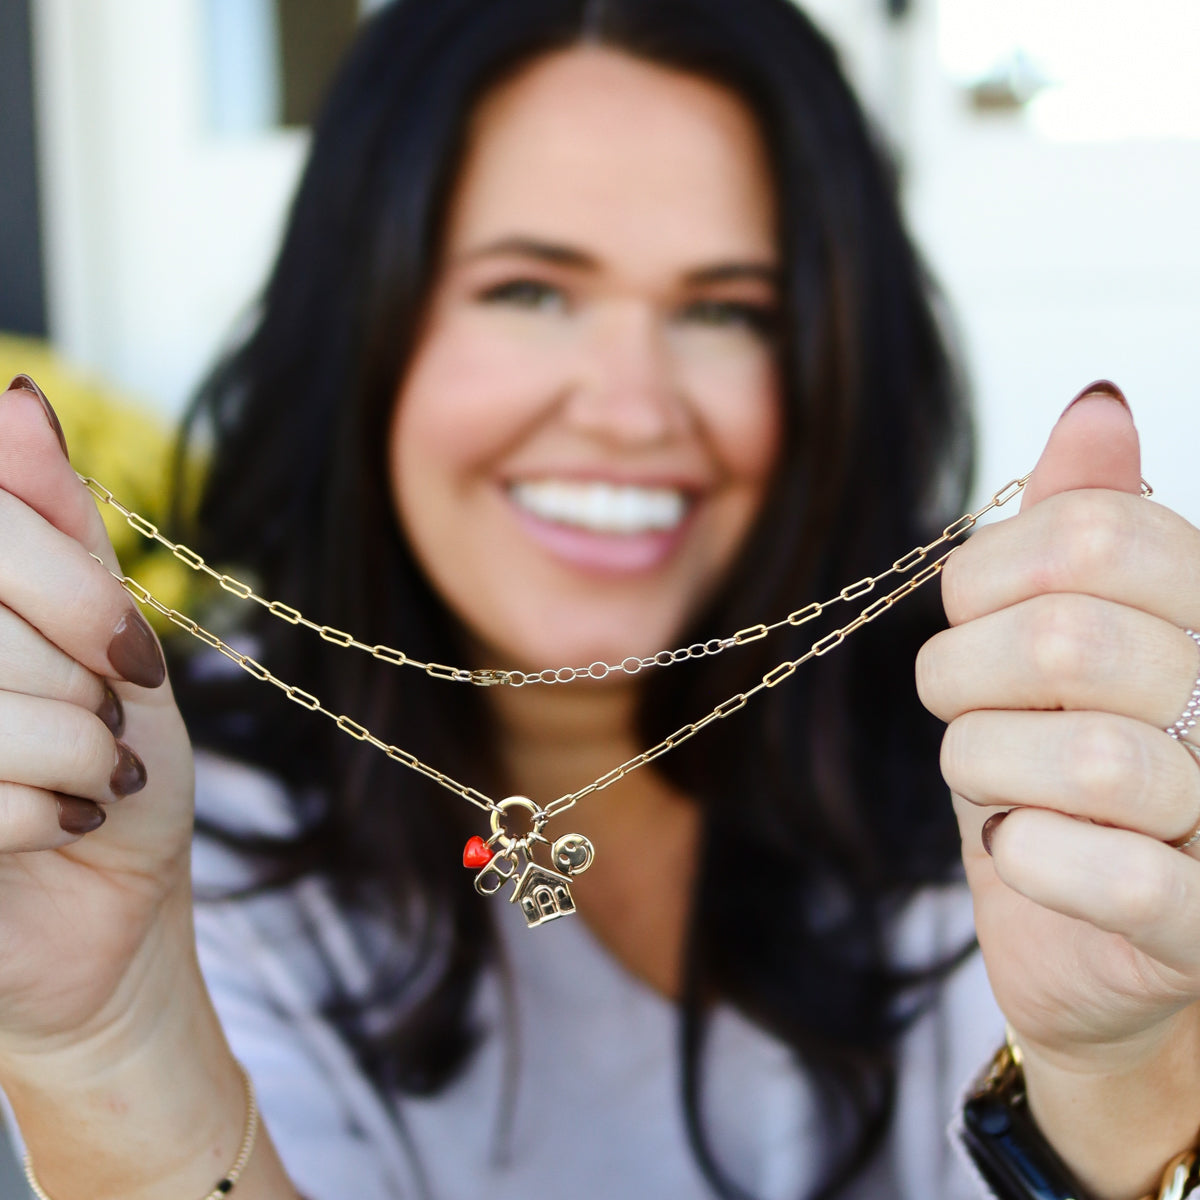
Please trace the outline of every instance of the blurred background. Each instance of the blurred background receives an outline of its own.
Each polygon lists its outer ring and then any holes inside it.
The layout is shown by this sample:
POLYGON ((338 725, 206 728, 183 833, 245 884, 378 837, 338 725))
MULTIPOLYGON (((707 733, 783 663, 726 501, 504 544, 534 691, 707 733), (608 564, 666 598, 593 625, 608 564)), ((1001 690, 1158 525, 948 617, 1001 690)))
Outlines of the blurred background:
MULTIPOLYGON (((980 495, 1028 469, 1057 413, 1081 385, 1109 375, 1127 391, 1143 434, 1146 473, 1161 498, 1200 520, 1194 449, 1199 445, 1200 245, 1195 219, 1200 184, 1200 4, 1186 0, 800 0, 841 46, 847 66, 901 163, 912 227, 957 313, 979 404, 982 433, 980 495)), ((379 0, 0 0, 0 329, 49 339, 59 358, 169 418, 178 412, 199 374, 253 297, 273 253, 281 220, 305 150, 307 120, 358 18, 379 0)))
MULTIPOLYGON (((1062 406, 1088 380, 1108 375, 1127 391, 1142 433, 1145 472, 1159 498, 1200 523, 1200 240, 1196 228, 1200 175, 1200 3, 1185 0, 805 0, 802 5, 829 31, 900 164, 910 223, 956 314, 978 402, 982 449, 977 489, 980 499, 1030 467, 1062 406)), ((0 369, 31 371, 65 412, 68 433, 92 423, 88 443, 101 444, 112 412, 139 411, 138 429, 167 428, 216 349, 238 324, 267 270, 306 147, 306 125, 333 65, 372 0, 0 0, 0 369)), ((124 439, 130 497, 150 488, 149 458, 163 442, 157 432, 124 439)), ((0 1200, 26 1196, 12 1171, 0 1178, 0 1200)))

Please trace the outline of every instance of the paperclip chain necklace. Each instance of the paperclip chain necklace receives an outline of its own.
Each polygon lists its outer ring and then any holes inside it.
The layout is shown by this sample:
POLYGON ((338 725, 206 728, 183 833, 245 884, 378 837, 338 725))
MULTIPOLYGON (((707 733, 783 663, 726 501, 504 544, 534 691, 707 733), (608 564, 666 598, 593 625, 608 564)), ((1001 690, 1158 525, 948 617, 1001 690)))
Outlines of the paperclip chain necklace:
POLYGON ((490 815, 491 835, 471 837, 463 853, 464 866, 479 868, 474 887, 483 895, 491 895, 513 879, 512 902, 519 903, 529 925, 536 926, 574 911, 569 879, 587 869, 595 852, 583 834, 567 833, 555 840, 549 853, 555 869, 546 868, 533 859, 534 844, 552 845, 542 832, 550 820, 687 741, 709 725, 742 709, 752 697, 785 681, 804 663, 835 648, 850 634, 941 573, 955 546, 931 560, 931 556, 974 527, 984 515, 1006 504, 1023 490, 1029 474, 1008 482, 980 508, 951 522, 936 539, 901 556, 885 571, 850 584, 829 600, 814 602, 773 623, 752 625, 726 637, 644 657, 628 657, 619 663, 550 669, 530 674, 516 670, 460 668, 415 660, 399 649, 363 643, 348 633, 313 621, 291 606, 259 596, 249 585, 213 568, 195 551, 164 536, 154 524, 122 504, 111 491, 91 477, 78 477, 99 502, 115 509, 138 534, 165 547, 186 566, 213 579, 224 590, 241 599, 252 601, 287 623, 305 627, 333 645, 359 650, 389 664, 415 667, 435 678, 484 686, 562 683, 582 679, 602 679, 613 672, 635 675, 643 669, 711 655, 758 640, 785 626, 798 627, 815 619, 836 603, 852 601, 871 593, 882 580, 928 564, 891 591, 864 607, 851 621, 814 642, 801 657, 783 661, 764 674, 757 684, 724 700, 704 716, 677 729, 662 740, 584 786, 541 807, 522 795, 497 801, 429 765, 402 748, 386 742, 349 717, 326 708, 317 697, 275 676, 267 667, 239 651, 189 617, 159 600, 134 579, 114 572, 114 576, 138 602, 154 609, 175 625, 221 653, 254 678, 279 688, 288 699, 333 721, 339 729, 456 794, 490 815), (528 813, 531 827, 521 836, 509 835, 503 822, 514 808, 528 813))

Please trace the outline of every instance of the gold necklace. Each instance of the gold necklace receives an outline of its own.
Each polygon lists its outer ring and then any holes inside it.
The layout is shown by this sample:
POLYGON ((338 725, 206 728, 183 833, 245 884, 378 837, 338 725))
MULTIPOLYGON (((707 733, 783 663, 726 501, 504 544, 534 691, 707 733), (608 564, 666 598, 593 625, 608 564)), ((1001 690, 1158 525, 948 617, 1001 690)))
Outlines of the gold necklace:
MULTIPOLYGON (((589 867, 595 854, 591 843, 582 834, 566 833, 551 844, 542 832, 550 820, 695 736, 705 727, 740 710, 752 697, 785 681, 805 662, 825 654, 942 571, 955 546, 931 560, 932 555, 973 528, 984 515, 1004 505, 1021 492, 1029 478, 1027 474, 1001 487, 983 506, 946 526, 938 538, 899 557, 887 570, 844 587, 835 597, 805 606, 772 623, 749 626, 729 636, 645 657, 631 656, 616 664, 598 662, 586 667, 566 667, 531 673, 499 669, 472 669, 422 662, 393 647, 363 643, 348 633, 310 620, 291 606, 262 597, 247 584, 208 565, 197 552, 164 536, 154 524, 127 507, 93 477, 78 477, 99 502, 115 509, 138 534, 165 547, 186 566, 213 579, 227 593, 258 604, 282 621, 309 629, 334 646, 356 649, 391 665, 416 667, 434 678, 483 686, 563 683, 583 679, 602 679, 615 671, 634 675, 647 668, 708 656, 761 639, 782 627, 805 625, 834 605, 867 596, 887 577, 905 575, 923 563, 922 569, 859 611, 851 621, 816 641, 800 657, 777 664, 752 687, 725 700, 704 715, 582 787, 541 806, 523 795, 496 801, 371 733, 365 726, 324 706, 315 696, 278 678, 265 665, 242 653, 191 618, 161 602, 131 576, 110 572, 137 601, 154 609, 173 624, 213 648, 256 679, 279 688, 288 699, 333 721, 341 731, 376 748, 393 760, 421 774, 489 814, 490 837, 473 836, 464 848, 463 865, 478 869, 474 886, 484 896, 496 893, 510 880, 515 884, 509 900, 519 904, 531 928, 575 911, 569 880, 589 867), (521 835, 509 834, 504 822, 517 809, 528 814, 529 829, 521 835), (535 861, 533 851, 536 844, 549 846, 552 869, 535 861)), ((1143 495, 1152 494, 1143 480, 1143 495)))

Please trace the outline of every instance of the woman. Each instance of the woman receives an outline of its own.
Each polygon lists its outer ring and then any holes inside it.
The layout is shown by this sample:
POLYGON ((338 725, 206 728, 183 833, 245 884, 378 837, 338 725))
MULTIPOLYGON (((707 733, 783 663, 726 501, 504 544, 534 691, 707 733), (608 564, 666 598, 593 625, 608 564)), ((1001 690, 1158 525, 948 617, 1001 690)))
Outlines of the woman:
MULTIPOLYGON (((468 836, 491 831, 467 802, 315 717, 281 718, 275 691, 205 658, 179 664, 179 694, 201 744, 199 884, 229 897, 199 907, 203 976, 195 963, 187 853, 192 760, 158 654, 120 589, 87 556, 106 553, 97 517, 53 443, 43 408, 18 386, 2 406, 6 629, 5 763, 12 809, 5 872, 0 1073, 47 1196, 200 1196, 239 1156, 248 1108, 228 1037, 260 1088, 266 1124, 233 1188, 246 1196, 333 1196, 508 1194, 567 1184, 575 1193, 952 1195, 967 1184, 938 1154, 950 1095, 1000 1032, 976 962, 951 975, 970 938, 954 880, 957 845, 934 769, 937 727, 906 698, 911 658, 938 626, 918 597, 678 749, 588 798, 546 833, 585 832, 596 859, 570 887, 578 915, 528 932, 515 906, 479 898, 457 864, 468 836)), ((196 536, 203 554, 254 570, 259 590, 365 642, 471 670, 613 663, 773 620, 928 543, 961 508, 963 446, 957 392, 882 170, 827 47, 783 1, 576 4, 562 0, 403 2, 371 21, 333 90, 257 325, 201 397, 216 443, 196 536)), ((929 640, 919 660, 923 697, 951 727, 944 747, 988 971, 1025 1055, 1031 1104, 1042 1131, 1095 1196, 1136 1196, 1196 1133, 1193 855, 1165 846, 1195 825, 1200 776, 1184 745, 1167 736, 1194 679, 1196 531, 1139 498, 1133 426, 1111 387, 1070 408, 1029 487, 1021 519, 976 537, 946 572, 951 629, 929 640), (989 825, 990 859, 980 829, 996 805, 1028 810, 989 825)), ((568 795, 803 652, 816 635, 802 627, 689 663, 574 685, 476 688, 377 663, 256 610, 237 637, 277 677, 486 797, 568 795)))

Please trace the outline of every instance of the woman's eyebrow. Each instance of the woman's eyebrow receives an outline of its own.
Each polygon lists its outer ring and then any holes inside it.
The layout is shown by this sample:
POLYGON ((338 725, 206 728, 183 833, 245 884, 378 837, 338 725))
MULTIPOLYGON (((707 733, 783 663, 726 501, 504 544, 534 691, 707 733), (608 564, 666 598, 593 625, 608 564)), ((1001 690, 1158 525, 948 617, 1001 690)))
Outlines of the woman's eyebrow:
POLYGON ((764 282, 777 287, 781 281, 781 273, 779 267, 773 263, 753 261, 742 262, 732 261, 699 268, 687 273, 684 280, 691 285, 698 285, 749 280, 764 282))
MULTIPOLYGON (((485 258, 514 256, 530 258, 550 264, 592 271, 598 270, 601 264, 597 257, 576 247, 523 235, 511 235, 499 238, 467 251, 460 256, 459 262, 470 262, 485 258)), ((772 261, 752 261, 719 262, 690 270, 684 276, 684 281, 690 286, 747 280, 764 282, 776 287, 780 282, 780 269, 772 261)))
POLYGON ((599 266, 598 260, 593 256, 574 247, 519 235, 500 238, 468 251, 461 256, 460 261, 474 261, 481 258, 504 256, 518 256, 532 258, 549 263, 593 270, 599 266))

